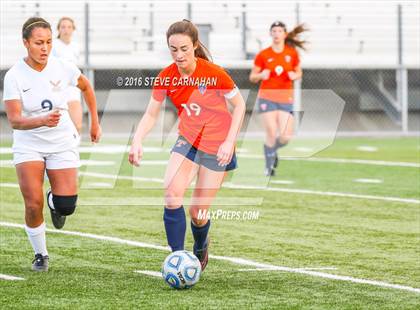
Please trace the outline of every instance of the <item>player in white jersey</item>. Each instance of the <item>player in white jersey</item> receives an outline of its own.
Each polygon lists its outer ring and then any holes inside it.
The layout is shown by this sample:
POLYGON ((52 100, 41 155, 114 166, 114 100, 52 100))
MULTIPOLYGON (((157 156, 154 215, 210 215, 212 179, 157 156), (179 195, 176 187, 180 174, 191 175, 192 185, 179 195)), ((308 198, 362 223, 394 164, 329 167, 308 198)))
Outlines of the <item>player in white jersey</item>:
MULTIPOLYGON (((80 52, 78 44, 73 38, 73 32, 76 30, 74 21, 69 17, 61 17, 57 25, 58 37, 53 42, 52 55, 56 57, 64 59, 76 65, 78 63, 80 52)), ((83 111, 81 100, 81 94, 79 88, 70 86, 67 91, 67 100, 70 116, 79 134, 80 134, 82 129, 83 111)))
POLYGON ((92 142, 97 142, 101 134, 101 129, 99 125, 94 91, 88 80, 72 63, 49 56, 51 49, 52 36, 50 24, 41 18, 34 17, 27 20, 23 26, 22 31, 23 42, 27 51, 27 56, 16 63, 5 75, 3 98, 8 119, 13 129, 13 159, 25 205, 25 229, 35 253, 32 269, 38 271, 48 271, 48 255, 45 236, 45 225, 42 211, 44 202, 43 193, 44 174, 46 169, 52 190, 47 193, 47 204, 50 209, 54 227, 59 228, 64 226, 65 217, 73 213, 75 209, 77 200, 77 169, 80 165, 77 148, 79 136, 75 127, 69 116, 66 95, 67 87, 76 86, 82 91, 91 115, 90 133, 92 142))

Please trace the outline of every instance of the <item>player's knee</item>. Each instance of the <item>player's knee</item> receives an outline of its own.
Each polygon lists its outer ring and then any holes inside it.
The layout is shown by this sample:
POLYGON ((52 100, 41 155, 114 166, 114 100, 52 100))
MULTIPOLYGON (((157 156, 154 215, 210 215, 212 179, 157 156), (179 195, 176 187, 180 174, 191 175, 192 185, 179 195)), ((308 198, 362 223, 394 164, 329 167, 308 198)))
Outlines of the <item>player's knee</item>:
POLYGON ((189 210, 189 212, 191 220, 195 226, 200 227, 205 225, 207 221, 207 217, 204 215, 207 215, 207 210, 193 207, 192 206, 189 210))
POLYGON ((183 192, 176 188, 169 187, 165 189, 165 204, 168 206, 166 207, 177 206, 182 205, 183 196, 183 192))
POLYGON ((25 199, 25 213, 28 218, 33 219, 38 218, 41 214, 42 216, 42 199, 36 198, 29 198, 25 199))
POLYGON ((292 137, 292 135, 282 135, 281 137, 280 135, 279 142, 284 145, 285 145, 289 143, 292 137))
POLYGON ((60 214, 66 216, 73 214, 75 210, 77 201, 78 195, 63 196, 54 195, 53 193, 52 201, 53 199, 54 209, 60 214))

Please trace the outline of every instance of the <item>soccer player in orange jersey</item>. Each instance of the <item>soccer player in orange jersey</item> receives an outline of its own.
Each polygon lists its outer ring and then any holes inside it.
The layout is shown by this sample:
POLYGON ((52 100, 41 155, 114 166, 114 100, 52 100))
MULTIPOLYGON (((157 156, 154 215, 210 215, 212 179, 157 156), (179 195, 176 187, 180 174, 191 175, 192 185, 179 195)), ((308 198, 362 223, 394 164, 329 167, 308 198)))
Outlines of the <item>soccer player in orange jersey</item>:
POLYGON ((288 143, 292 136, 294 127, 293 104, 293 81, 302 78, 302 72, 296 47, 304 49, 305 42, 297 39, 297 35, 306 30, 301 24, 290 32, 287 32, 285 24, 276 20, 270 27, 270 34, 272 38, 272 45, 258 53, 255 58, 253 67, 249 77, 251 82, 256 83, 261 82, 257 98, 258 108, 262 118, 266 134, 264 147, 264 151, 266 163, 266 175, 270 176, 274 175, 274 170, 277 166, 278 159, 277 154, 277 150, 288 143))
POLYGON ((137 128, 129 154, 129 163, 138 166, 143 154, 142 142, 155 123, 163 102, 167 96, 177 109, 179 120, 179 136, 172 150, 164 179, 165 195, 164 222, 168 243, 172 251, 183 250, 186 227, 186 220, 183 205, 183 195, 193 179, 197 178, 189 210, 194 241, 193 252, 199 258, 203 271, 207 264, 209 240, 208 235, 210 220, 206 217, 200 217, 199 214, 205 214, 218 191, 227 172, 236 168, 235 144, 245 114, 245 102, 230 76, 220 67, 209 61, 210 57, 207 50, 198 39, 198 30, 191 22, 184 20, 172 24, 167 31, 167 41, 174 63, 163 69, 155 80, 152 94, 148 107, 137 128), (228 109, 227 102, 233 106, 232 114, 228 109))

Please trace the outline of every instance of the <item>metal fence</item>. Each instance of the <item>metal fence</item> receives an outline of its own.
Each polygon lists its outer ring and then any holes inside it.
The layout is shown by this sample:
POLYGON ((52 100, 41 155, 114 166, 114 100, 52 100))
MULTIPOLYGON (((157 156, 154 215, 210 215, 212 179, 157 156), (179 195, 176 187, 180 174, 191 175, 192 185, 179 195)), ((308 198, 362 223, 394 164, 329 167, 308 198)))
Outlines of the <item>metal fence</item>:
MULTIPOLYGON (((255 106, 256 86, 247 81, 252 61, 245 59, 255 55, 257 38, 256 33, 260 33, 264 27, 268 27, 272 20, 260 19, 256 6, 266 11, 265 2, 250 1, 236 2, 208 2, 206 7, 198 1, 180 1, 177 5, 158 1, 117 1, 108 6, 105 2, 87 1, 65 2, 60 6, 50 1, 2 1, 2 47, 0 79, 1 83, 15 53, 13 49, 7 49, 7 45, 19 45, 19 27, 27 17, 34 15, 58 18, 62 15, 74 15, 78 29, 78 37, 81 44, 83 57, 80 62, 81 67, 91 80, 96 89, 100 110, 104 109, 111 90, 129 93, 119 104, 107 109, 107 113, 127 113, 143 111, 148 99, 141 90, 147 90, 146 86, 118 86, 117 78, 156 76, 160 68, 170 61, 164 37, 164 29, 171 21, 187 18, 200 25, 204 41, 208 40, 210 50, 215 52, 215 61, 227 69, 240 89, 251 90, 247 102, 248 112, 255 106), (207 9, 210 14, 220 15, 220 19, 207 22, 204 16, 207 9), (230 37, 236 46, 223 45, 230 37), (223 48, 234 56, 223 58, 223 48), (225 25, 229 29, 227 35, 224 30, 225 25)), ((389 14, 393 29, 392 61, 385 63, 380 61, 386 51, 379 51, 369 59, 370 55, 365 55, 359 50, 362 45, 369 47, 369 41, 362 36, 355 38, 358 30, 345 25, 346 16, 335 1, 318 2, 298 1, 288 1, 284 6, 288 11, 286 20, 290 25, 313 20, 312 14, 320 12, 325 15, 309 26, 315 32, 322 33, 320 29, 335 26, 341 29, 337 41, 329 29, 325 34, 330 36, 331 51, 319 52, 315 47, 313 53, 323 58, 313 58, 311 48, 303 60, 304 76, 302 82, 297 84, 298 93, 307 90, 331 90, 345 101, 345 108, 338 130, 344 132, 359 132, 420 131, 420 71, 416 62, 407 63, 406 59, 412 59, 412 46, 420 53, 418 38, 411 38, 412 28, 415 34, 420 27, 418 23, 403 21, 413 1, 395 1, 383 15, 389 14), (339 43, 355 40, 359 51, 354 54, 340 54, 339 43), (346 62, 346 55, 360 59, 360 63, 346 62), (407 41, 411 47, 407 57, 407 41)), ((296 104, 303 109, 310 98, 302 95, 302 101, 296 104)), ((419 12, 410 12, 411 16, 419 16, 419 12)), ((2 130, 8 130, 3 121, 2 130)), ((367 11, 367 16, 376 14, 367 11)), ((317 37, 313 36, 314 44, 317 37)))

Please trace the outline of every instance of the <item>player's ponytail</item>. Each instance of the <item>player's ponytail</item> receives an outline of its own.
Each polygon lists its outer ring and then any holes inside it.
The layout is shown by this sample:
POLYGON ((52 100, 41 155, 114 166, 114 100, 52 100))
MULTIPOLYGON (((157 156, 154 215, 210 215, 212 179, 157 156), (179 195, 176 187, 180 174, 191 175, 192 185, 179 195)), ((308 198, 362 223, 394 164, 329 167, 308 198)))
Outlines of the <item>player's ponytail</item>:
POLYGON ((32 30, 35 28, 45 28, 50 30, 51 32, 51 26, 45 19, 38 17, 31 17, 23 24, 22 31, 22 38, 26 40, 30 38, 32 34, 32 30))
POLYGON ((294 47, 297 47, 303 50, 306 50, 306 47, 307 41, 303 40, 301 40, 298 38, 299 34, 304 33, 302 32, 308 31, 304 24, 299 24, 301 25, 297 25, 292 31, 288 32, 288 34, 285 41, 286 41, 286 44, 288 44, 294 47))
MULTIPOLYGON (((304 40, 299 40, 299 35, 304 32, 310 30, 303 24, 298 24, 294 29, 287 33, 287 38, 286 36, 285 43, 288 45, 293 47, 297 47, 303 50, 306 50, 306 46, 305 46, 308 42, 304 40)), ((283 22, 276 21, 271 25, 270 29, 271 31, 273 27, 282 27, 285 32, 287 32, 286 26, 283 22)))
POLYGON ((174 23, 168 28, 166 35, 167 43, 169 43, 169 36, 176 34, 181 34, 188 35, 191 39, 194 46, 197 46, 194 53, 196 57, 204 59, 208 61, 212 61, 211 55, 209 51, 201 42, 198 37, 198 30, 196 26, 191 22, 185 19, 174 23))

